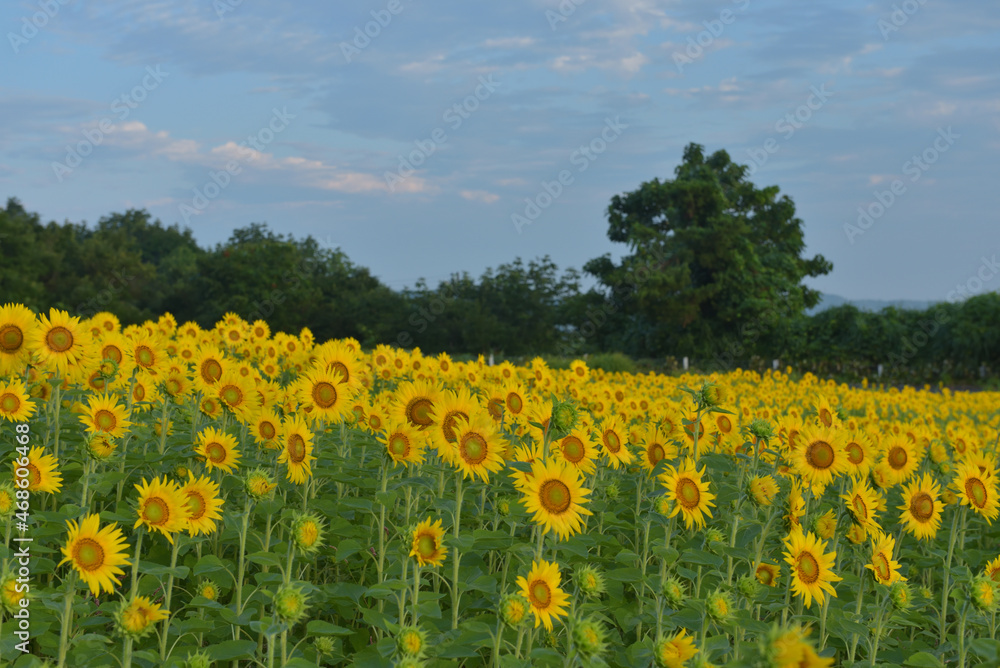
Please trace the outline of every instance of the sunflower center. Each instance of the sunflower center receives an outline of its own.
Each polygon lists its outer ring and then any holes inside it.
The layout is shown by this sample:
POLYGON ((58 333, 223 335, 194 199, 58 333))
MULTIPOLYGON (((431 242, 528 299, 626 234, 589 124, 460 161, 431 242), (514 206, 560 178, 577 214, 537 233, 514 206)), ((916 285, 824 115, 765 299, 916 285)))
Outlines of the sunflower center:
POLYGON ((140 402, 144 400, 145 398, 146 391, 143 385, 137 383, 133 391, 133 397, 135 401, 140 402))
POLYGON ((700 491, 697 484, 694 480, 685 477, 678 480, 676 487, 676 496, 684 508, 690 510, 698 506, 700 499, 700 491))
POLYGON ((468 464, 473 465, 478 464, 485 460, 488 452, 488 445, 485 439, 481 435, 474 433, 469 433, 463 438, 459 449, 463 460, 468 464))
POLYGON ((389 449, 392 454, 400 458, 405 458, 410 449, 409 439, 404 435, 400 433, 396 433, 391 436, 389 440, 389 449))
POLYGON ((556 514, 561 514, 568 510, 571 504, 571 495, 568 486, 563 482, 559 480, 548 480, 542 486, 540 490, 540 500, 544 508, 549 512, 556 514))
POLYGON ((0 398, 0 412, 12 414, 18 411, 20 407, 20 399, 15 395, 11 393, 4 393, 0 398))
POLYGON ((270 421, 264 421, 259 426, 259 432, 262 437, 268 440, 272 440, 276 435, 277 432, 275 427, 270 421))
POLYGON ((493 419, 498 421, 502 419, 504 403, 502 399, 498 398, 492 398, 487 403, 487 409, 490 415, 493 419))
POLYGON ((23 333, 19 327, 13 324, 7 324, 0 328, 0 351, 8 354, 12 354, 18 351, 23 344, 23 333))
POLYGON ((845 449, 848 460, 855 466, 859 465, 864 459, 864 452, 860 445, 854 442, 850 442, 845 449))
POLYGON ((934 513, 934 501, 928 492, 920 491, 912 497, 909 508, 911 515, 919 521, 925 523, 933 517, 934 513))
POLYGON ((42 477, 40 472, 36 465, 30 462, 27 467, 29 474, 29 478, 30 484, 29 489, 35 488, 42 483, 42 477))
POLYGON ((891 578, 891 569, 886 556, 880 552, 872 557, 872 563, 878 576, 879 580, 886 581, 891 578))
POLYGON ((71 348, 74 341, 72 333, 66 328, 62 326, 58 326, 51 329, 46 335, 46 342, 49 349, 54 352, 59 353, 65 352, 71 348))
POLYGON ((653 443, 648 449, 648 458, 651 465, 654 466, 665 457, 665 452, 662 446, 657 443, 653 443))
POLYGON ((828 409, 823 408, 819 412, 818 416, 820 420, 826 427, 831 427, 833 420, 832 413, 828 409))
POLYGON ((549 585, 545 582, 541 580, 536 580, 531 585, 529 590, 531 597, 531 601, 534 607, 542 609, 549 607, 551 599, 551 591, 549 585))
POLYGON ((319 532, 315 522, 310 521, 303 524, 299 531, 299 539, 302 544, 308 546, 312 546, 317 540, 319 532))
POLYGON ((338 397, 337 391, 333 384, 323 381, 314 385, 312 392, 312 399, 316 405, 323 409, 328 409, 336 404, 338 397))
POLYGON ((180 382, 177 378, 169 378, 166 383, 166 388, 168 393, 172 396, 176 396, 182 390, 182 386, 180 382))
POLYGON ((979 478, 970 477, 965 482, 965 488, 966 494, 970 500, 976 507, 981 509, 986 507, 988 500, 987 490, 985 484, 979 478))
POLYGON ((113 431, 117 425, 117 420, 115 415, 110 411, 103 409, 96 411, 94 418, 94 422, 98 429, 105 432, 113 431))
POLYGON ((860 495, 855 495, 852 502, 855 514, 859 519, 864 520, 868 519, 867 505, 860 495))
POLYGON ((457 436, 454 431, 455 427, 456 418, 461 418, 468 421, 469 417, 465 412, 459 411, 453 411, 448 413, 442 423, 442 430, 446 439, 450 443, 457 441, 457 436))
POLYGON ((374 414, 369 417, 369 424, 372 429, 376 431, 381 430, 382 422, 381 418, 374 414))
POLYGON ((899 446, 895 446, 888 452, 887 459, 890 465, 896 470, 902 469, 906 465, 908 458, 906 450, 899 446))
POLYGON ((241 337, 240 332, 234 329, 229 331, 229 339, 235 342, 239 341, 241 337))
POLYGON ((203 362, 200 370, 202 379, 208 384, 213 384, 218 381, 222 374, 222 366, 216 359, 210 359, 203 362))
POLYGON ((507 407, 514 413, 520 413, 523 408, 523 402, 520 396, 515 393, 509 393, 506 399, 507 407))
POLYGON ((835 458, 835 454, 832 446, 824 440, 818 440, 811 443, 807 448, 806 457, 807 461, 812 468, 819 469, 826 469, 832 466, 835 458))
POLYGON ((425 560, 433 556, 436 550, 435 541, 433 536, 425 534, 419 537, 418 540, 417 550, 421 557, 425 559, 425 560))
POLYGON ((289 437, 288 444, 288 448, 289 458, 292 462, 297 464, 302 462, 306 456, 306 448, 304 440, 299 434, 293 434, 289 437))
POLYGON ((151 367, 155 362, 155 354, 150 348, 144 345, 136 347, 135 354, 136 361, 140 366, 147 367, 151 367))
POLYGON ((206 454, 211 461, 216 464, 224 462, 226 458, 226 447, 216 441, 207 445, 205 449, 206 454))
POLYGON ((242 404, 244 396, 240 388, 234 385, 230 384, 222 388, 220 392, 220 397, 228 404, 233 407, 236 407, 242 404))
POLYGON ((421 397, 411 400, 407 406, 406 413, 407 417, 411 423, 426 427, 432 424, 432 420, 430 414, 432 407, 432 402, 426 398, 421 397))
POLYGON ((819 562, 810 552, 803 552, 799 557, 796 563, 796 567, 799 579, 807 584, 811 584, 815 582, 819 579, 819 562))
POLYGON ((74 547, 73 552, 74 562, 86 571, 92 571, 100 569, 104 565, 105 555, 103 547, 96 541, 90 538, 84 538, 77 541, 74 547))
POLYGON ((732 430, 732 426, 731 422, 728 417, 723 415, 717 419, 717 424, 720 431, 728 434, 732 430))
POLYGON ((758 580, 763 584, 769 586, 773 581, 773 576, 772 572, 768 569, 764 568, 760 568, 757 572, 758 580))
POLYGON ((167 504, 162 498, 154 497, 147 500, 143 510, 143 516, 146 521, 153 525, 158 525, 166 523, 169 520, 170 512, 167 504))
POLYGON ((189 491, 187 493, 188 501, 188 505, 191 510, 190 515, 190 519, 193 521, 197 521, 204 515, 207 510, 207 504, 203 495, 196 491, 189 491))
POLYGON ((583 460, 585 455, 585 448, 581 440, 574 436, 567 436, 562 443, 562 449, 565 458, 572 463, 576 464, 583 460))
POLYGON ((603 434, 603 444, 608 451, 612 453, 618 453, 621 449, 621 441, 617 434, 613 431, 608 431, 603 434))

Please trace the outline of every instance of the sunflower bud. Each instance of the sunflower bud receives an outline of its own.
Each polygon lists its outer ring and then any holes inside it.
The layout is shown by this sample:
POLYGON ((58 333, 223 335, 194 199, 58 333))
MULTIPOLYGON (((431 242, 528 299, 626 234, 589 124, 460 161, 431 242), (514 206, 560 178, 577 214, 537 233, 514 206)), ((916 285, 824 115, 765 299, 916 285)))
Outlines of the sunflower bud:
POLYGON ((837 523, 835 514, 832 509, 824 514, 815 518, 813 522, 813 530, 818 536, 824 540, 832 538, 836 530, 837 523))
POLYGON ((672 501, 665 495, 656 496, 653 502, 654 508, 657 513, 665 517, 669 516, 672 510, 672 501))
POLYGON ((265 469, 257 468, 247 472, 243 480, 245 492, 254 500, 261 500, 270 494, 275 489, 276 484, 270 474, 265 469))
POLYGON ((750 480, 748 486, 750 494, 756 503, 763 507, 771 506, 773 500, 778 491, 778 487, 774 478, 768 475, 757 476, 750 480))
POLYGON ((424 668, 425 664, 422 660, 412 657, 403 657, 395 664, 396 668, 424 668))
POLYGON ((106 461, 112 457, 117 447, 113 440, 109 439, 105 434, 97 433, 88 438, 86 445, 88 455, 97 461, 102 462, 106 461))
POLYGON ((308 608, 308 598, 302 588, 290 583, 281 585, 276 591, 274 596, 276 615, 292 627, 303 618, 308 608))
POLYGON ((991 578, 984 575, 978 575, 972 579, 969 585, 970 597, 975 607, 984 612, 991 612, 995 610, 997 606, 997 590, 996 585, 991 578))
POLYGON ((750 601, 755 600, 760 591, 760 584, 754 576, 744 575, 737 582, 737 591, 745 598, 750 601))
POLYGON ((607 632, 601 622, 588 617, 577 622, 573 628, 573 638, 576 649, 585 659, 592 659, 604 654, 607 649, 607 632))
POLYGON ((716 407, 722 404, 725 399, 725 393, 723 389, 715 383, 707 382, 703 384, 698 396, 698 400, 702 407, 709 408, 716 407))
POLYGON ((498 500, 496 508, 498 513, 502 516, 506 516, 510 514, 511 510, 511 499, 508 497, 503 497, 498 500))
POLYGON ((399 632, 396 639, 397 652, 402 656, 419 659, 423 657, 426 651, 426 633, 420 628, 416 626, 405 626, 399 632))
POLYGON ((529 601, 525 597, 520 594, 508 594, 501 600, 499 612, 500 616, 504 623, 511 627, 515 628, 521 626, 527 618, 530 607, 529 601))
POLYGON ((0 483, 0 519, 10 519, 14 514, 16 510, 16 490, 11 482, 0 483))
POLYGON ((723 622, 727 621, 731 614, 733 607, 733 602, 731 596, 727 593, 720 590, 716 590, 705 599, 706 609, 709 615, 717 622, 723 622))
POLYGON ((324 532, 322 520, 313 513, 298 513, 292 523, 292 539, 297 549, 304 554, 310 554, 316 551, 321 544, 324 532))
POLYGON ((896 581, 890 588, 889 594, 894 608, 900 611, 906 611, 912 605, 912 591, 909 585, 905 582, 901 581, 896 581))
POLYGON ((705 539, 708 544, 710 550, 715 551, 721 546, 725 544, 726 538, 724 533, 719 528, 708 528, 705 532, 705 539))
POLYGON ((565 433, 571 431, 577 424, 579 417, 578 411, 574 403, 570 401, 556 403, 553 407, 552 414, 552 427, 559 433, 565 433))
POLYGON ((195 591, 197 596, 200 596, 211 601, 217 601, 220 593, 218 587, 214 581, 210 579, 203 579, 198 585, 195 591))
POLYGON ((574 573, 574 579, 579 590, 586 598, 595 599, 600 597, 605 591, 605 583, 604 578, 600 571, 595 567, 589 564, 585 564, 577 567, 574 573))
POLYGON ((336 644, 333 638, 329 636, 318 636, 313 640, 313 645, 319 655, 324 656, 332 655, 336 648, 336 644))
POLYGON ((184 663, 184 668, 211 668, 213 662, 208 653, 199 651, 197 653, 189 655, 184 663))
POLYGON ((682 581, 674 577, 672 577, 664 582, 662 589, 663 596, 672 608, 679 609, 684 603, 687 598, 686 588, 682 581))
POLYGON ((616 482, 611 482, 605 486, 604 490, 606 497, 610 500, 617 500, 620 495, 620 489, 616 482))
POLYGON ((762 418, 754 418, 750 423, 747 428, 749 434, 759 441, 767 442, 771 440, 775 437, 773 425, 769 421, 762 418))
POLYGON ((155 623, 168 617, 167 611, 161 610, 159 604, 153 604, 148 597, 136 597, 130 602, 121 601, 117 612, 114 616, 116 630, 123 636, 130 637, 134 640, 142 638, 154 630, 155 623))
POLYGON ((27 589, 19 585, 15 573, 7 573, 0 581, 0 606, 9 613, 12 614, 22 609, 22 600, 29 598, 27 589), (24 591, 18 591, 19 588, 24 591))

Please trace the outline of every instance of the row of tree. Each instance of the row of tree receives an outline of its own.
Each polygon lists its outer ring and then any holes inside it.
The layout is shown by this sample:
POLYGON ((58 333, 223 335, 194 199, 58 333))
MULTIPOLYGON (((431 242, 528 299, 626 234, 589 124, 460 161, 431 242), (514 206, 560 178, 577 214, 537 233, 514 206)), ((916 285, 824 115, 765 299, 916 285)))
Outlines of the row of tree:
POLYGON ((354 337, 370 347, 382 342, 432 353, 492 353, 509 357, 549 354, 568 356, 615 351, 639 358, 689 357, 699 369, 717 369, 769 365, 772 359, 821 373, 851 377, 874 376, 880 365, 885 378, 916 382, 977 377, 1000 366, 1000 296, 992 293, 919 311, 888 309, 872 314, 847 305, 806 316, 820 294, 802 284, 805 277, 827 274, 833 266, 821 256, 803 258, 803 231, 792 201, 774 186, 757 189, 747 178, 747 166, 734 164, 724 150, 706 158, 700 145, 690 144, 673 180, 647 182, 634 192, 614 197, 608 209, 610 240, 628 245, 628 252, 617 265, 608 255, 589 261, 582 269, 597 279, 596 287, 582 291, 580 271, 559 269, 548 257, 504 264, 475 278, 463 272, 433 287, 421 281, 412 289, 393 291, 337 249, 322 248, 316 241, 278 234, 258 223, 234 231, 228 241, 211 248, 200 248, 189 229, 163 225, 141 209, 103 217, 96 225, 43 223, 12 198, 0 213, 0 302, 21 302, 40 312, 54 306, 85 317, 106 309, 126 323, 140 322, 166 311, 209 327, 230 310, 248 319, 266 318, 274 331, 297 331, 307 325, 318 338, 354 337))

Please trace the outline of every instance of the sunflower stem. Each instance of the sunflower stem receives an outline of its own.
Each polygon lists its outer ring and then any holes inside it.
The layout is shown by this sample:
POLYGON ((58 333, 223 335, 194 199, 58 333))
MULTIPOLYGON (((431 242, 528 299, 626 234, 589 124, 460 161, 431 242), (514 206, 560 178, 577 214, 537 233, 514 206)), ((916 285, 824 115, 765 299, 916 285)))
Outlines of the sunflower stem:
POLYGON ((246 542, 248 525, 252 502, 248 494, 245 504, 244 511, 241 521, 241 526, 239 538, 240 542, 239 547, 237 573, 235 611, 237 616, 241 614, 242 610, 242 594, 246 563, 245 562, 246 542))
POLYGON ((958 668, 965 668, 966 664, 965 628, 968 606, 968 601, 966 601, 959 619, 958 638, 958 668))
POLYGON ((132 597, 134 598, 137 593, 137 583, 141 546, 144 534, 144 529, 141 525, 137 533, 137 537, 131 577, 131 585, 132 597))
POLYGON ((160 436, 158 446, 158 451, 161 456, 164 453, 168 428, 169 418, 169 403, 167 398, 163 397, 162 401, 163 407, 161 412, 160 427, 160 436))
POLYGON ((58 461, 59 456, 60 434, 61 387, 62 381, 57 375, 53 380, 54 417, 54 437, 53 454, 58 461))
POLYGON ((83 464, 82 483, 81 506, 81 516, 85 516, 89 514, 89 506, 88 499, 90 471, 91 467, 91 462, 89 457, 85 457, 83 464))
POLYGON ((61 626, 60 641, 58 659, 58 668, 64 668, 66 664, 66 657, 70 632, 72 625, 72 621, 73 613, 72 606, 75 593, 77 578, 77 574, 75 569, 71 570, 64 601, 64 606, 61 621, 61 626))
POLYGON ((414 563, 414 570, 413 591, 412 600, 412 623, 417 626, 418 623, 418 601, 421 579, 420 567, 419 563, 414 563))
POLYGON ((456 471, 456 504, 454 518, 455 540, 455 548, 453 558, 453 572, 451 594, 452 592, 452 630, 457 629, 458 623, 460 594, 459 571, 461 554, 458 543, 460 532, 461 514, 464 490, 463 485, 464 478, 461 471, 456 471))
POLYGON ((176 567, 179 549, 182 538, 179 534, 173 542, 171 555, 170 572, 169 571, 163 609, 167 612, 167 616, 163 621, 163 627, 160 639, 160 660, 165 662, 166 656, 166 649, 171 619, 171 607, 172 591, 174 583, 174 570, 176 567))
MULTIPOLYGON (((948 597, 950 581, 950 571, 957 534, 957 528, 960 523, 957 519, 952 523, 949 540, 949 546, 944 566, 939 632, 939 645, 944 643, 946 639, 948 597)), ((962 506, 961 511, 964 519, 967 506, 962 506)))

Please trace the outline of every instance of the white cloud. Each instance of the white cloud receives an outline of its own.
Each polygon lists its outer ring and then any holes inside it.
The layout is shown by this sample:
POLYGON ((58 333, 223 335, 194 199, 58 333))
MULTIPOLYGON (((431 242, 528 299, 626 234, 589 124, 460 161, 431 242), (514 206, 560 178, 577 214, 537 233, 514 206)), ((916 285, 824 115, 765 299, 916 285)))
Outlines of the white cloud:
POLYGON ((494 203, 500 199, 499 195, 481 190, 462 190, 460 194, 464 199, 472 201, 478 201, 486 204, 490 204, 494 203))

